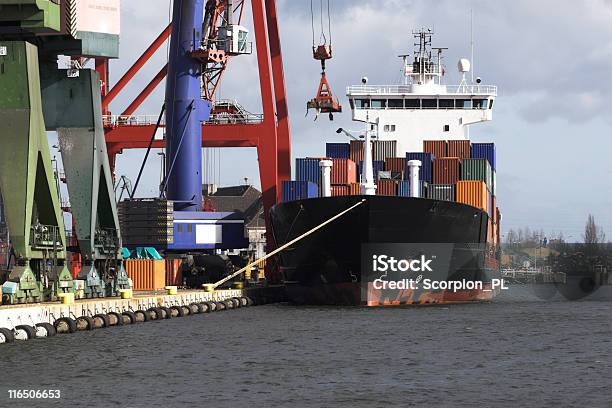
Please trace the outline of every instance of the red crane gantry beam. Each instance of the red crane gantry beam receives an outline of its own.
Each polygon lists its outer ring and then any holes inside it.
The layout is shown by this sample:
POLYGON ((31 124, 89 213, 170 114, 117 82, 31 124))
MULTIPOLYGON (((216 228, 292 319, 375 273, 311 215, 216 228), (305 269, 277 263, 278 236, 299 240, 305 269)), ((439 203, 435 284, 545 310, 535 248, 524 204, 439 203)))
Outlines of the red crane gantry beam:
MULTIPOLYGON (((270 228, 269 210, 280 198, 282 181, 290 179, 290 130, 276 4, 276 0, 251 0, 253 20, 255 34, 261 97, 263 109, 263 123, 221 124, 203 124, 203 147, 257 147, 262 194, 267 231, 267 249, 272 250, 275 245, 270 228)), ((141 126, 120 126, 107 128, 106 138, 111 165, 114 170, 115 156, 124 149, 147 147, 154 128, 151 124, 141 126)), ((103 109, 106 115, 110 103, 168 37, 171 31, 169 25, 108 93, 103 92, 103 109)), ((167 74, 164 67, 123 113, 130 116, 167 74)), ((273 282, 278 282, 281 277, 272 263, 267 263, 266 276, 273 282)), ((156 140, 152 146, 157 148, 164 147, 164 140, 156 140)), ((224 8, 224 1, 208 0, 215 2, 217 8, 224 8)))

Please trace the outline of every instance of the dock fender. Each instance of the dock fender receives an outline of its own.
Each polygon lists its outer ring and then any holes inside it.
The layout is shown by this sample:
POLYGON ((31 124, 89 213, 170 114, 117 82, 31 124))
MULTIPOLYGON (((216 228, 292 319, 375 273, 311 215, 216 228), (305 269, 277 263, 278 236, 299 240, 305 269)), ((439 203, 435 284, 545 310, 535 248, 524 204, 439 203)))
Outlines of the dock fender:
POLYGON ((146 322, 150 320, 150 316, 148 311, 140 310, 136 310, 138 311, 134 312, 138 322, 146 322))
POLYGON ((226 310, 226 306, 225 303, 221 302, 217 301, 219 302, 215 302, 217 312, 218 311, 222 311, 226 310))
POLYGON ((72 333, 76 332, 77 328, 75 320, 69 317, 62 317, 54 321, 54 327, 56 328, 56 332, 59 333, 72 333))
POLYGON ((158 307, 152 307, 147 310, 151 319, 152 320, 162 320, 164 317, 162 309, 158 307))
POLYGON ((134 324, 138 322, 137 318, 135 313, 131 311, 125 311, 121 314, 122 316, 124 325, 125 324, 134 324))
POLYGON ((215 302, 208 301, 204 302, 204 303, 208 305, 208 309, 207 313, 213 312, 215 311, 217 306, 215 302))
POLYGON ((76 329, 79 331, 89 331, 95 329, 95 325, 94 320, 91 316, 83 315, 76 319, 75 324, 76 322, 76 329))
POLYGON ((13 331, 5 328, 0 328, 0 344, 5 343, 11 343, 15 341, 15 337, 13 331))
POLYGON ((182 306, 171 306, 170 309, 171 314, 172 312, 172 317, 183 317, 186 315, 182 306))
POLYGON ((204 306, 200 303, 194 303, 196 302, 189 304, 190 311, 191 309, 191 314, 199 314, 204 312, 204 306))
POLYGON ((27 325, 19 325, 15 327, 16 337, 22 340, 28 340, 36 338, 36 330, 33 326, 27 325), (27 338, 23 338, 23 336, 20 332, 24 332, 26 337, 27 338))
POLYGON ((37 332, 37 336, 40 337, 51 337, 56 336, 57 332, 55 328, 52 324, 45 322, 41 323, 36 324, 37 332))
POLYGON ((165 319, 169 319, 173 317, 172 316, 170 308, 164 306, 160 306, 159 309, 160 309, 166 314, 164 315, 163 315, 165 319))
POLYGON ((114 312, 110 312, 106 314, 109 318, 111 327, 112 326, 122 326, 124 322, 122 317, 120 313, 114 312))
MULTIPOLYGON (((103 328, 110 327, 110 321, 108 316, 104 314, 97 314, 93 316, 94 321, 98 320, 97 321, 97 323, 98 323, 100 328, 103 328)), ((95 326, 98 327, 97 325, 95 326)))

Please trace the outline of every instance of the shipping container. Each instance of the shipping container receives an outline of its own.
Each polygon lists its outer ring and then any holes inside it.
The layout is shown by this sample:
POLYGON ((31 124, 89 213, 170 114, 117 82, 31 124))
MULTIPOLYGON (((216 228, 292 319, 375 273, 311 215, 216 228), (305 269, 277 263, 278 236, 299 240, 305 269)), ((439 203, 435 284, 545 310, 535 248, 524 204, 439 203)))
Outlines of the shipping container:
POLYGON ((471 156, 471 144, 469 140, 448 140, 448 149, 447 153, 448 157, 457 157, 461 159, 469 159, 471 156))
POLYGON ((460 159, 456 158, 438 158, 434 160, 433 167, 433 175, 432 180, 434 184, 456 184, 460 179, 460 175, 461 163, 460 159))
POLYGON ((423 143, 423 152, 427 153, 431 153, 437 158, 448 157, 448 146, 447 141, 443 140, 433 140, 429 141, 425 140, 423 143))
POLYGON ((481 181, 459 181, 456 185, 456 201, 460 203, 467 204, 487 212, 489 204, 489 194, 485 183, 481 181))
POLYGON ((358 140, 353 140, 350 142, 349 149, 349 154, 350 152, 349 158, 355 162, 356 163, 363 161, 363 143, 365 142, 358 140))
POLYGON ((493 171, 497 170, 496 169, 496 149, 494 143, 473 143, 471 151, 471 158, 484 158, 488 160, 490 164, 493 171))
POLYGON ((318 188, 317 184, 307 181, 282 181, 282 201, 287 202, 305 199, 318 197, 318 188))
POLYGON ((175 286, 181 286, 183 285, 181 269, 182 259, 166 259, 165 262, 166 277, 165 279, 166 285, 175 286))
POLYGON ((407 162, 405 157, 390 157, 385 159, 385 170, 390 171, 400 172, 404 172, 406 169, 406 162, 407 162))
MULTIPOLYGON (((385 161, 389 157, 397 157, 397 141, 393 140, 378 140, 373 142, 372 143, 372 155, 373 161, 385 161)), ((363 141, 354 140, 350 142, 350 159, 357 163, 363 160, 363 141)))
POLYGON ((492 172, 491 167, 488 160, 480 158, 474 159, 467 159, 462 161, 461 166, 461 180, 477 180, 484 181, 489 189, 492 190, 492 172))
MULTIPOLYGON (((411 184, 409 180, 402 180, 398 182, 398 191, 397 195, 404 197, 410 197, 410 184, 411 184)), ((425 181, 419 181, 419 198, 426 198, 427 196, 428 183, 425 181)))
POLYGON ((349 186, 349 195, 361 195, 361 184, 359 183, 351 183, 349 186))
POLYGON ((456 200, 455 195, 455 184, 430 184, 427 189, 427 198, 432 199, 446 201, 450 201, 452 202, 456 200))
POLYGON ((164 260, 154 260, 130 259, 125 261, 125 269, 129 278, 132 280, 133 290, 148 291, 163 289, 166 285, 165 278, 166 273, 164 260))
MULTIPOLYGON (((372 162, 373 166, 373 173, 374 179, 378 179, 378 173, 385 170, 385 162, 383 161, 374 161, 372 162)), ((360 161, 358 167, 358 178, 357 176, 358 181, 362 180, 363 176, 363 161, 360 161)))
POLYGON ((353 183, 357 181, 357 172, 355 163, 349 159, 332 159, 333 165, 331 171, 331 184, 342 185, 347 185, 353 183))
POLYGON ((388 157, 397 157, 397 141, 393 140, 378 140, 373 142, 372 150, 373 160, 380 161, 385 161, 388 157))
POLYGON ((350 157, 350 143, 326 143, 326 156, 330 158, 349 159, 350 157))
MULTIPOLYGON (((421 167, 419 171, 419 179, 429 182, 432 182, 433 160, 435 157, 432 153, 416 152, 408 152, 406 155, 406 167, 408 161, 415 160, 421 161, 421 167)), ((405 178, 409 178, 409 172, 407 166, 404 173, 405 178)))
POLYGON ((497 180, 496 171, 492 170, 492 184, 491 191, 493 195, 497 195, 497 180))
POLYGON ((320 158, 297 158, 296 161, 296 181, 308 181, 319 185, 321 180, 321 171, 319 166, 320 158))
POLYGON ((497 204, 496 196, 495 196, 492 194, 490 194, 491 199, 490 204, 489 211, 489 215, 493 220, 496 224, 496 219, 495 219, 497 204))
POLYGON ((349 186, 347 185, 332 185, 331 188, 331 193, 332 197, 341 196, 348 196, 349 194, 349 186))
POLYGON ((397 196, 398 182, 399 181, 393 180, 386 179, 388 180, 379 180, 377 183, 377 190, 376 194, 383 196, 397 196))

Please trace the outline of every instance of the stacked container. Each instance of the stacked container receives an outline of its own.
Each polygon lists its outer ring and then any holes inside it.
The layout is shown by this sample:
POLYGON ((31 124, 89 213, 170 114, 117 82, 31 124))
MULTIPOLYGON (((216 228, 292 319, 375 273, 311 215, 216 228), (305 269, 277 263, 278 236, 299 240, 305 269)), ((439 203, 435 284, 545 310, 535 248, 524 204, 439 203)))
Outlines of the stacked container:
POLYGON ((357 180, 357 172, 355 162, 349 159, 342 159, 336 158, 332 159, 333 165, 331 171, 331 185, 347 185, 351 183, 355 183, 357 180))
POLYGON ((318 197, 318 185, 312 182, 308 181, 282 181, 282 201, 286 202, 305 199, 318 197))
POLYGON ((433 161, 435 157, 432 153, 416 152, 408 152, 406 155, 406 167, 404 171, 405 178, 409 178, 409 172, 407 166, 407 162, 413 160, 417 160, 421 161, 421 167, 419 173, 419 179, 428 182, 432 182, 433 161))
POLYGON ((406 164, 407 162, 405 157, 389 157, 385 159, 385 169, 388 171, 400 172, 404 172, 406 169, 406 164))
POLYGON ((322 158, 297 158, 296 161, 296 181, 306 181, 314 183, 319 185, 321 181, 321 172, 319 167, 319 163, 322 158))
POLYGON ((493 171, 497 170, 496 169, 496 149, 494 143, 473 143, 471 151, 471 158, 483 158, 488 160, 490 164, 493 171))
POLYGON ((444 157, 435 159, 433 165, 433 184, 456 184, 460 180, 460 176, 461 162, 459 158, 444 157))
MULTIPOLYGON (((410 180, 402 180, 398 182, 398 190, 397 195, 403 197, 410 197, 411 185, 410 180)), ((419 181, 419 198, 426 198, 428 189, 428 183, 425 181, 419 181)))
POLYGON ((331 188, 331 193, 332 197, 341 196, 345 196, 349 195, 349 186, 347 185, 332 185, 331 188))
POLYGON ((461 159, 469 159, 471 156, 471 144, 469 140, 449 140, 448 143, 448 157, 457 157, 461 159))
POLYGON ((487 212, 489 207, 489 194, 485 183, 481 181, 458 181, 456 185, 456 200, 457 202, 473 206, 487 212))
POLYGON ((437 158, 441 158, 448 157, 448 145, 447 141, 443 140, 434 140, 432 141, 423 141, 423 152, 427 153, 431 153, 437 158))
POLYGON ((487 159, 477 158, 463 160, 461 166, 461 180, 479 180, 485 182, 490 191, 492 189, 492 170, 490 165, 487 159))
POLYGON ((427 198, 431 199, 454 202, 456 200, 455 195, 455 184, 429 184, 427 191, 427 198))
POLYGON ((340 159, 350 159, 350 143, 326 143, 326 156, 333 159, 337 158, 340 159))
POLYGON ((398 181, 394 180, 386 179, 377 181, 377 187, 376 194, 383 196, 397 196, 398 186, 398 181))
MULTIPOLYGON (((374 161, 385 161, 386 158, 391 157, 397 157, 397 141, 393 140, 377 140, 372 142, 372 156, 374 161)), ((355 140, 350 142, 350 159, 357 163, 363 160, 363 147, 364 141, 359 141, 355 140)))
MULTIPOLYGON (((385 171, 385 162, 383 161, 374 161, 372 162, 373 166, 373 175, 375 179, 378 179, 378 173, 381 171, 385 171)), ((363 177, 363 161, 360 161, 357 167, 358 179, 360 181, 363 177)))

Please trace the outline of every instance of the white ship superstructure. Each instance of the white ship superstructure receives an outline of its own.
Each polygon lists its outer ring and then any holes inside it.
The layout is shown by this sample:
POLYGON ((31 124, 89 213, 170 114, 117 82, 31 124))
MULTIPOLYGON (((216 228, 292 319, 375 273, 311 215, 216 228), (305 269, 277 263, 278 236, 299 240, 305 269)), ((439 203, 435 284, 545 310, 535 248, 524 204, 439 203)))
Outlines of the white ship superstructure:
POLYGON ((444 48, 431 48, 432 31, 414 32, 418 47, 414 54, 413 62, 409 62, 408 55, 401 56, 404 62, 404 83, 399 85, 368 85, 365 77, 362 85, 348 86, 347 93, 351 107, 354 121, 378 123, 378 140, 397 140, 397 155, 402 156, 407 152, 423 151, 423 140, 459 140, 469 138, 468 126, 473 124, 492 120, 492 111, 498 87, 490 85, 482 85, 480 79, 469 85, 465 77, 470 70, 470 62, 464 58, 459 61, 458 68, 463 77, 459 85, 447 85, 443 83, 445 72, 442 62, 442 55, 444 48))

